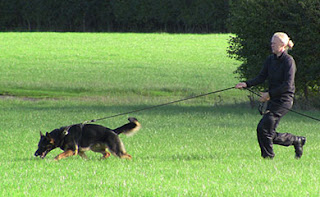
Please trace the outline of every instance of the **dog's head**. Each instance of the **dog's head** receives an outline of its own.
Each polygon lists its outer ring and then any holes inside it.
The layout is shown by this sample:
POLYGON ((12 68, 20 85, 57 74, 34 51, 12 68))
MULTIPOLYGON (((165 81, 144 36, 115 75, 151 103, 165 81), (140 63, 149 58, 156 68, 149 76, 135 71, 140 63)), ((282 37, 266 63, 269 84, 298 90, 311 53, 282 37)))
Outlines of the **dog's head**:
POLYGON ((40 140, 38 144, 38 149, 35 153, 34 155, 37 157, 38 156, 43 159, 49 152, 55 148, 56 148, 54 141, 54 140, 50 135, 48 132, 44 135, 43 135, 40 130, 40 140))

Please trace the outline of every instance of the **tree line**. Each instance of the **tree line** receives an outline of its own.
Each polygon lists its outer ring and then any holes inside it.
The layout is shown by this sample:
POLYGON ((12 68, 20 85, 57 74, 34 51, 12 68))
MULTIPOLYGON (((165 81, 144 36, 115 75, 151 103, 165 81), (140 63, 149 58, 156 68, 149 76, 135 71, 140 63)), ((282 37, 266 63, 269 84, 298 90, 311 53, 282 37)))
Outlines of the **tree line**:
POLYGON ((228 0, 135 0, 38 0, 0 0, 0 31, 29 31, 94 32, 160 32, 199 33, 222 32, 227 32, 226 23, 229 6, 228 0))

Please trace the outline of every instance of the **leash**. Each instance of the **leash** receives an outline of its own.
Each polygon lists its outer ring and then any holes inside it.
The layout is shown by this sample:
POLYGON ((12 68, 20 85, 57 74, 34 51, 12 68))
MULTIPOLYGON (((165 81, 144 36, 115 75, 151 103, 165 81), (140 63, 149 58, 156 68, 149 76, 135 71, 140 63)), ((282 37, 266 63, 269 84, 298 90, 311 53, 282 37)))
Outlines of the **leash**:
MULTIPOLYGON (((228 88, 222 89, 206 93, 188 97, 173 101, 157 105, 139 109, 131 111, 120 113, 113 115, 91 120, 85 121, 79 124, 81 124, 82 125, 99 121, 116 117, 129 114, 138 112, 152 109, 168 105, 184 101, 197 98, 206 96, 217 93, 222 92, 236 88, 234 87, 230 87, 228 88)), ((287 110, 302 116, 318 121, 320 121, 320 119, 304 114, 288 108, 281 106, 282 107, 287 110)), ((252 93, 260 97, 261 97, 258 93, 250 89, 245 89, 252 93)), ((279 105, 279 104, 272 101, 269 102, 272 102, 279 105)))
POLYGON ((101 118, 91 120, 87 121, 85 121, 81 124, 85 124, 94 122, 107 119, 113 118, 119 116, 125 115, 127 114, 134 113, 146 110, 148 110, 164 106, 180 102, 184 101, 201 97, 209 95, 214 94, 225 91, 232 89, 234 89, 234 87, 230 87, 228 88, 223 89, 215 91, 214 91, 207 93, 194 96, 192 96, 185 98, 169 102, 153 106, 139 109, 127 112, 125 112, 109 116, 101 118))
MULTIPOLYGON (((306 114, 301 113, 283 106, 282 106, 279 104, 271 100, 268 101, 271 102, 274 104, 276 104, 285 109, 292 112, 305 117, 318 121, 320 121, 320 119, 315 117, 310 116, 306 114)), ((260 97, 261 97, 260 94, 259 94, 256 92, 250 89, 245 89, 252 93, 260 97)), ((263 115, 262 113, 261 115, 263 115)))

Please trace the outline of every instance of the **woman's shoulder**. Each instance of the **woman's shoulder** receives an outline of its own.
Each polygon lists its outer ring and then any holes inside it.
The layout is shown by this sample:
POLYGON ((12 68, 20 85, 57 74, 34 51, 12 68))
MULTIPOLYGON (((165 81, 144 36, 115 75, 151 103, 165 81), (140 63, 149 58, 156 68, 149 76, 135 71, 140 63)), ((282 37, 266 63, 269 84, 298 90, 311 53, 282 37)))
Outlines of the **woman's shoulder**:
POLYGON ((296 69, 296 65, 295 61, 293 57, 287 53, 284 53, 282 59, 283 64, 281 64, 285 67, 283 68, 292 69, 296 69))
POLYGON ((272 61, 276 60, 276 56, 274 54, 270 54, 266 59, 265 62, 268 63, 272 62, 272 61))
POLYGON ((289 52, 284 52, 282 55, 282 59, 293 59, 293 57, 289 54, 287 53, 289 52))
POLYGON ((289 54, 285 52, 284 54, 283 52, 282 60, 288 62, 288 63, 292 63, 295 62, 293 57, 289 54))

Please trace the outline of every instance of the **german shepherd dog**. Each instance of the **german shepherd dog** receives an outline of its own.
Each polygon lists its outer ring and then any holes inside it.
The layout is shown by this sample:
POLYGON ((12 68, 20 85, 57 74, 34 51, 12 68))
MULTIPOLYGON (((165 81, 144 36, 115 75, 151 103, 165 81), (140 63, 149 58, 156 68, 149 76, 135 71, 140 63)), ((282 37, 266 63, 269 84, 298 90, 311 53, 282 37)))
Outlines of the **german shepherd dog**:
POLYGON ((129 136, 134 134, 140 129, 141 125, 136 118, 130 117, 128 123, 113 130, 100 125, 92 124, 78 124, 65 127, 61 127, 60 129, 55 129, 49 133, 47 132, 45 136, 40 132, 40 140, 38 144, 38 150, 33 154, 37 157, 38 156, 43 159, 50 151, 58 147, 64 151, 64 152, 56 156, 54 160, 60 160, 69 156, 78 155, 86 159, 87 157, 84 151, 93 150, 91 151, 102 153, 103 159, 108 158, 110 154, 108 150, 115 156, 120 158, 131 159, 132 157, 127 153, 123 144, 121 140, 118 135, 122 133, 129 136))

